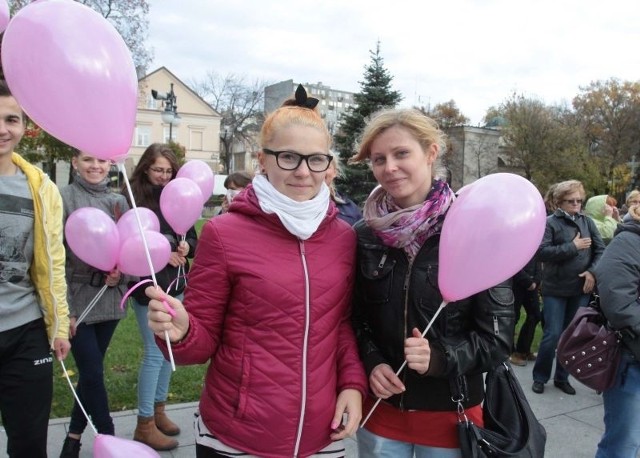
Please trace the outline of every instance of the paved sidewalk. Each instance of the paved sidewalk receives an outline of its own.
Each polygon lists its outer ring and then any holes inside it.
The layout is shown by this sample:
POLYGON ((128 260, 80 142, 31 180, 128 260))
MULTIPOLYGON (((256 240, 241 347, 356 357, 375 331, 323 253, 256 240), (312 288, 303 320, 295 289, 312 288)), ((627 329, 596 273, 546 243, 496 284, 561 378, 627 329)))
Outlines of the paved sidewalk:
MULTIPOLYGON (((603 431, 603 414, 602 397, 575 380, 570 380, 578 393, 574 396, 569 396, 553 386, 552 382, 546 384, 544 394, 536 394, 531 391, 533 363, 529 363, 526 367, 513 367, 535 412, 547 431, 548 437, 545 457, 554 458, 594 458, 597 444, 603 431)), ((159 453, 163 457, 195 457, 193 429, 193 413, 197 407, 197 403, 167 405, 168 413, 172 420, 180 425, 182 432, 177 438, 181 444, 175 451, 159 453)), ((69 418, 51 419, 49 432, 48 451, 50 457, 58 457, 68 426, 69 418)), ((136 424, 136 411, 131 411, 113 413, 117 435, 131 440, 136 424)), ((80 457, 92 457, 93 434, 88 429, 83 436, 80 457)), ((6 457, 6 439, 0 427, 0 457, 6 457)), ((348 458, 357 457, 355 441, 349 440, 347 444, 348 458)))

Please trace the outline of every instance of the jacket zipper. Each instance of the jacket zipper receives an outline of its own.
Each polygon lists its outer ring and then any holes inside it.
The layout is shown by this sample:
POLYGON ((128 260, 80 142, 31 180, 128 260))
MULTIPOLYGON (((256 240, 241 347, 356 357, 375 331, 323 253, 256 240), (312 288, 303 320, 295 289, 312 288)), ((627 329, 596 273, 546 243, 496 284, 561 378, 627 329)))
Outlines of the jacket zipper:
MULTIPOLYGON (((40 184, 37 194, 39 200, 42 225, 41 229, 43 234, 43 238, 47 257, 48 268, 49 294, 51 295, 52 311, 51 309, 53 326, 50 338, 50 347, 54 349, 54 341, 58 333, 59 328, 58 309, 58 301, 55 292, 53 273, 53 261, 50 248, 51 248, 50 237, 47 228, 47 210, 45 209, 44 188, 46 180, 49 180, 48 176, 44 176, 40 184)), ((42 303, 41 308, 46 312, 46 303, 42 303)))
MULTIPOLYGON (((403 341, 408 337, 408 288, 410 281, 412 270, 412 266, 413 264, 410 260, 408 263, 408 270, 404 280, 403 286, 404 306, 403 341)), ((400 397, 399 407, 402 412, 404 409, 404 397, 405 395, 403 391, 400 397)), ((407 369, 405 368, 402 374, 402 382, 406 385, 406 379, 407 369)))
POLYGON ((298 456, 302 433, 306 408, 307 384, 307 364, 308 344, 310 321, 310 285, 308 269, 306 261, 305 248, 303 240, 299 240, 299 244, 302 264, 305 282, 305 316, 304 339, 302 353, 302 360, 301 407, 298 428, 294 450, 294 458, 298 456))

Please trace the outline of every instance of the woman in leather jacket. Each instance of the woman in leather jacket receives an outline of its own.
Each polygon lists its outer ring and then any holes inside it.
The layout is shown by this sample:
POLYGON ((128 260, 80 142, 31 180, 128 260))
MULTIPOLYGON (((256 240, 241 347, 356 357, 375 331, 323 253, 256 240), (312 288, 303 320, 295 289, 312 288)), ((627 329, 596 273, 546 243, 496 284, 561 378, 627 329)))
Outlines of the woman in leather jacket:
POLYGON ((379 186, 369 196, 364 207, 364 219, 354 226, 358 236, 357 267, 353 319, 361 355, 369 378, 370 396, 365 402, 363 414, 368 414, 376 398, 383 399, 358 434, 359 456, 436 457, 459 456, 459 444, 456 431, 457 416, 455 399, 462 397, 467 417, 482 422, 483 374, 508 357, 511 348, 514 322, 513 294, 509 283, 502 284, 466 299, 447 304, 424 339, 421 334, 443 300, 438 287, 439 236, 446 213, 455 196, 447 184, 438 178, 435 170, 438 157, 444 148, 444 135, 435 122, 415 109, 383 110, 373 118, 365 129, 356 161, 368 160, 379 186), (396 372, 406 360, 407 366, 396 376, 396 372))

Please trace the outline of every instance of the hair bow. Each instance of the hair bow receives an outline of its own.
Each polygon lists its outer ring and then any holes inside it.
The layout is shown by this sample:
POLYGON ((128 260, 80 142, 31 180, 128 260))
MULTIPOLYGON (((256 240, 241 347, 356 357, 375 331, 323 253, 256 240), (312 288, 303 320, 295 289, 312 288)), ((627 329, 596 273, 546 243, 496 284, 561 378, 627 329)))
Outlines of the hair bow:
POLYGON ((302 84, 299 84, 296 90, 295 95, 295 99, 296 105, 301 107, 308 108, 313 110, 319 102, 319 99, 312 97, 308 97, 307 93, 302 84))

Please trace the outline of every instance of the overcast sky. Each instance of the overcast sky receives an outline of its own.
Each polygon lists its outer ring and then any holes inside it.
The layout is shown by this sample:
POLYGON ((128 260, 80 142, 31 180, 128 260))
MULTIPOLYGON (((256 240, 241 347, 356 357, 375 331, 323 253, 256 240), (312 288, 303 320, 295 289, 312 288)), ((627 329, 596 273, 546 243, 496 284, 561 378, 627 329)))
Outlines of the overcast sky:
POLYGON ((640 0, 445 0, 435 1, 295 0, 151 0, 149 41, 155 55, 150 71, 164 65, 187 83, 212 71, 225 75, 231 73, 243 76, 249 81, 260 79, 272 83, 292 78, 296 82, 323 83, 336 89, 359 92, 364 70, 379 39, 385 66, 393 76, 392 87, 404 95, 403 106, 432 105, 453 99, 474 126, 481 122, 487 108, 498 105, 514 92, 541 99, 547 103, 569 103, 582 87, 593 81, 615 78, 634 81, 640 79, 640 0))

